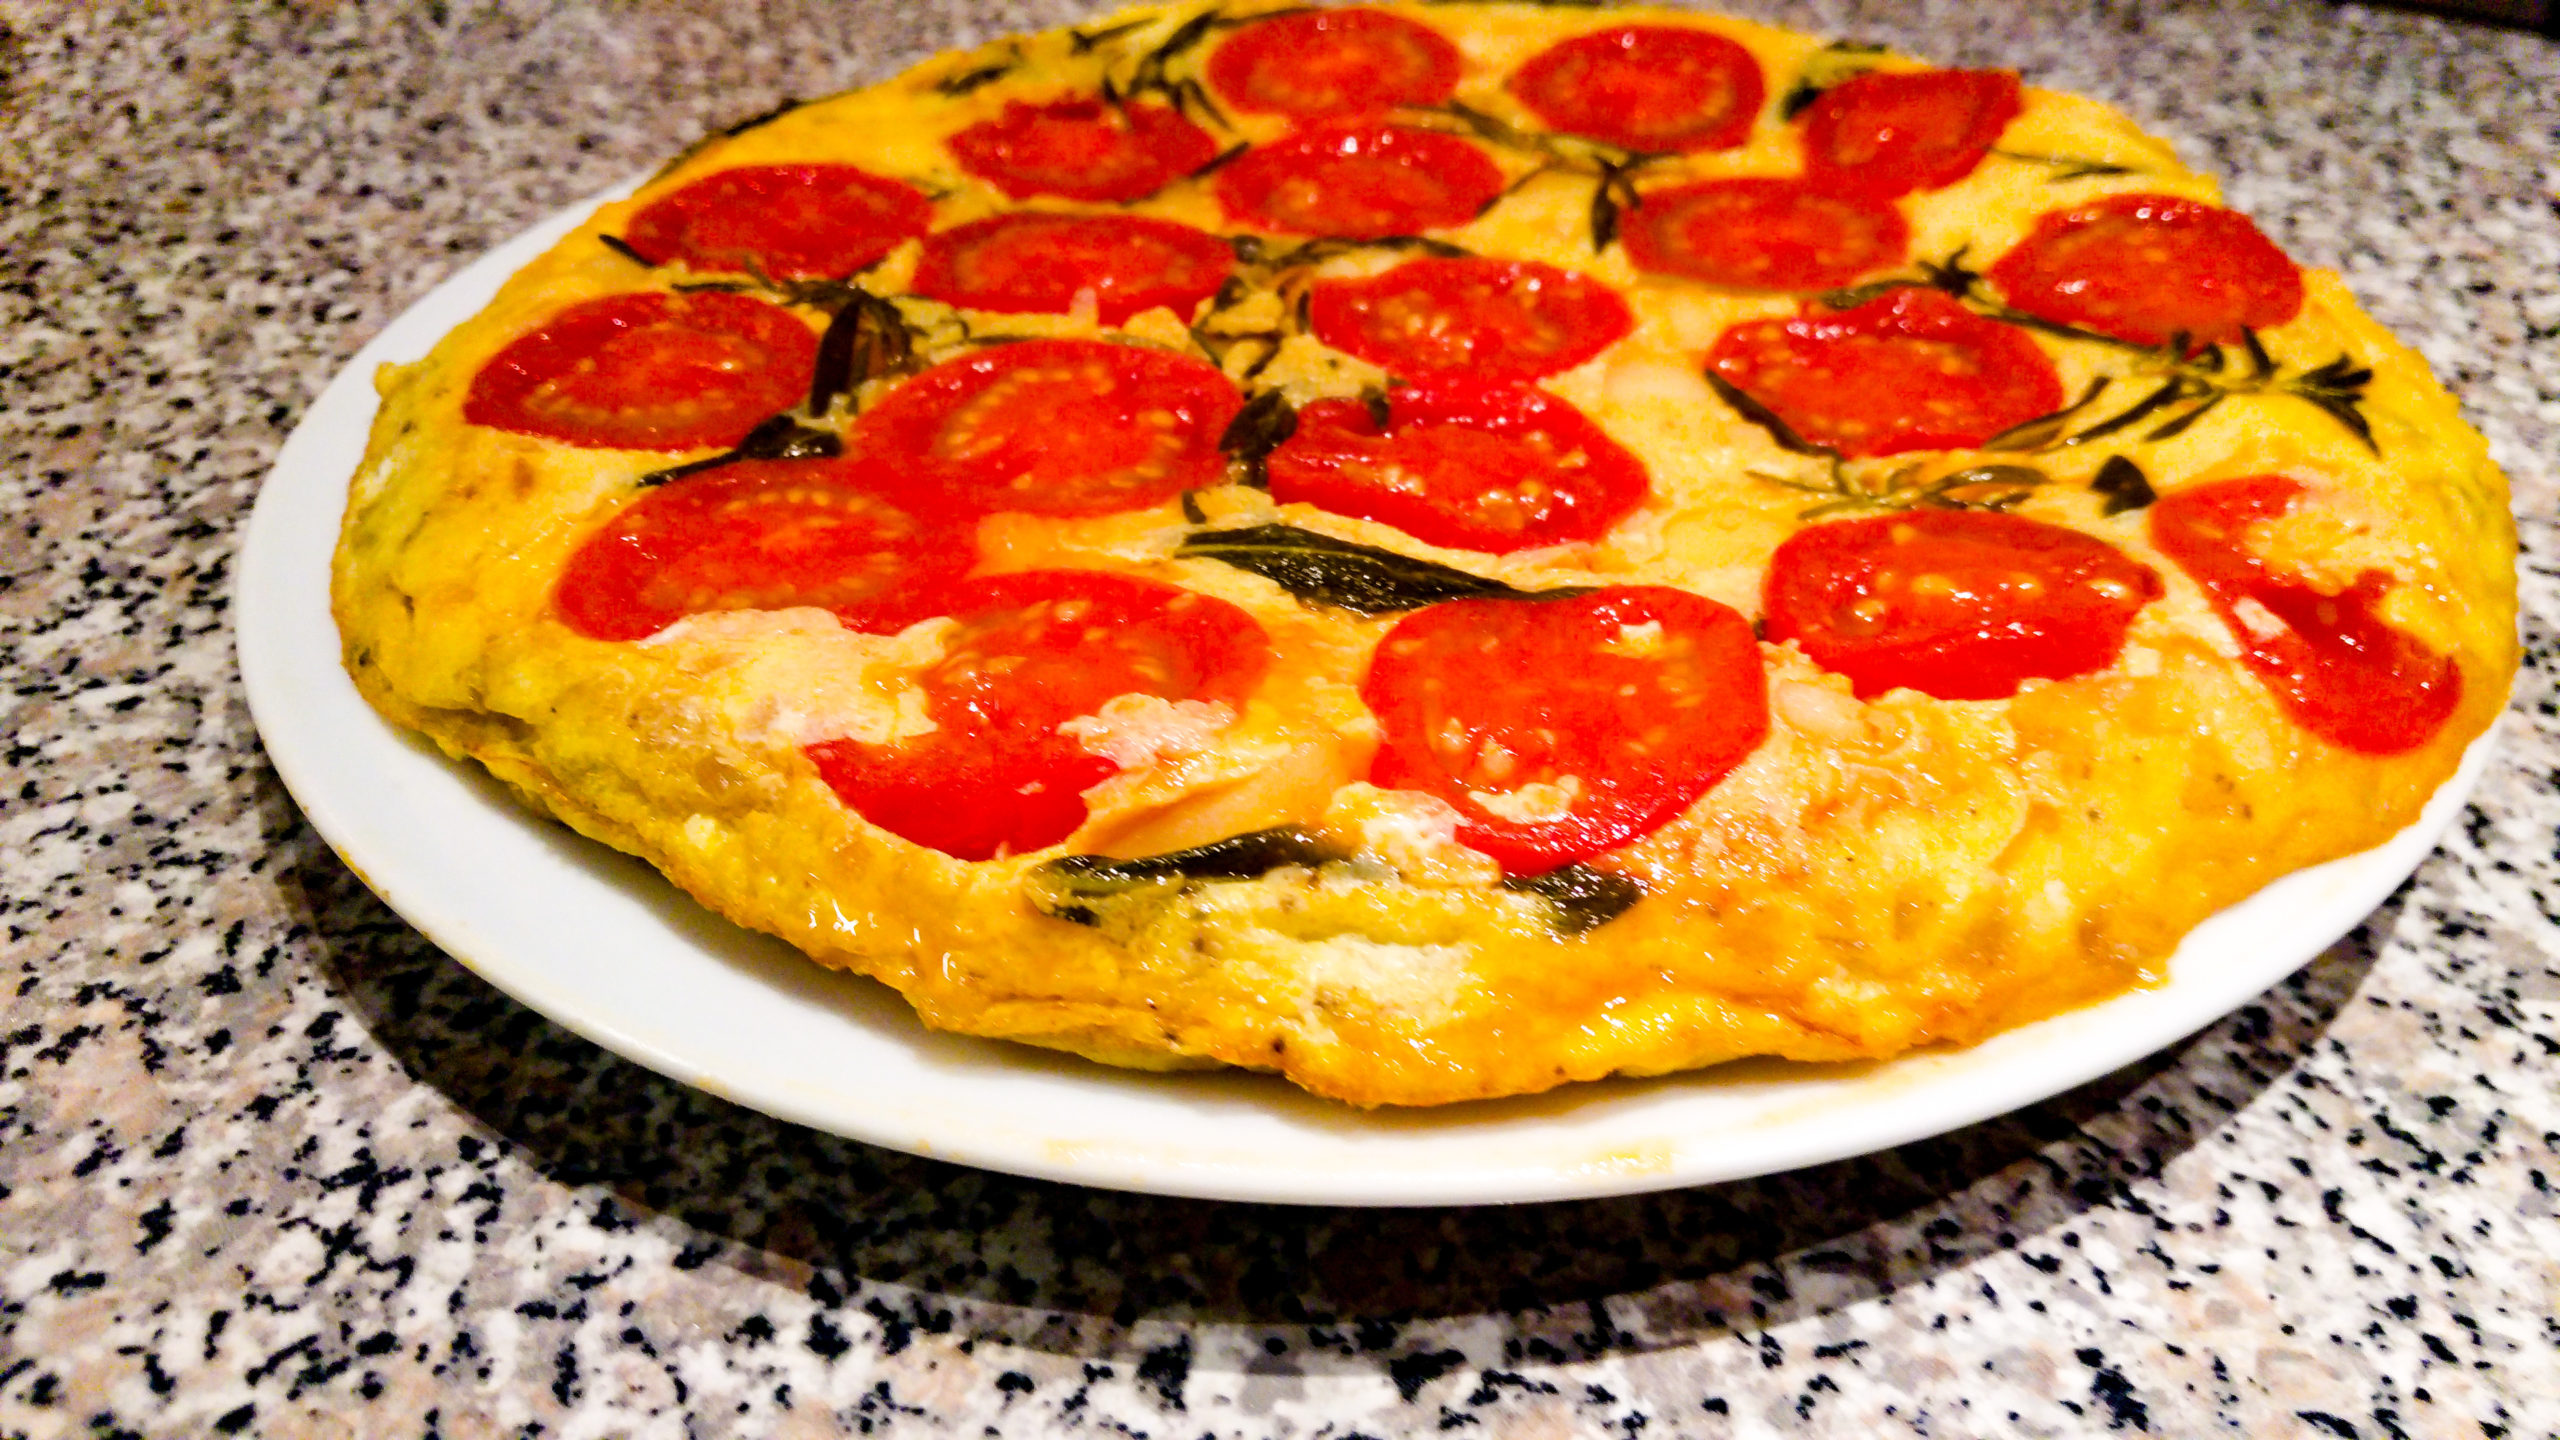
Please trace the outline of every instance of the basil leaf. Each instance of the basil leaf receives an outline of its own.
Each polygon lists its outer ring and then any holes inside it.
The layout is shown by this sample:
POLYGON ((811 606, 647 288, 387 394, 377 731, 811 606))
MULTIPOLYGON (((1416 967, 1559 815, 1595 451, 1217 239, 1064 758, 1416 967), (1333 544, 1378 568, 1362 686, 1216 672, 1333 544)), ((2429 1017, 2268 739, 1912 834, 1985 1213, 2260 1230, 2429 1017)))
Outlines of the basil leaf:
POLYGON ((1194 532, 1176 552, 1177 557, 1212 559, 1272 580, 1301 601, 1332 606, 1366 616, 1407 611, 1450 600, 1478 598, 1530 598, 1586 593, 1579 589, 1532 592, 1448 566, 1282 524, 1269 523, 1236 529, 1194 532))
POLYGON ((1257 393, 1238 413, 1222 433, 1217 446, 1244 470, 1240 483, 1259 489, 1268 489, 1267 457, 1294 434, 1299 420, 1296 411, 1281 392, 1274 390, 1257 393))

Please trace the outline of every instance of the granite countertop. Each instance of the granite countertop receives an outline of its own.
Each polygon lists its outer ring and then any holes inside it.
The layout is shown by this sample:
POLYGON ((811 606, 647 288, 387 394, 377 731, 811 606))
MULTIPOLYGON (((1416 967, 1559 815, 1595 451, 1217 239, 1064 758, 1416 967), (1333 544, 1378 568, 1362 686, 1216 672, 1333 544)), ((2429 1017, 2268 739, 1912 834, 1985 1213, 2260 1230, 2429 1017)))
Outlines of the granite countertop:
POLYGON ((347 356, 447 273, 544 213, 633 174, 714 124, 886 74, 945 45, 1091 14, 1072 0, 942 0, 920 7, 826 3, 9 3, 0 44, 0 662, 7 670, 0 810, 0 1435, 593 1436, 1086 1433, 1168 1437, 1602 1434, 2551 1436, 2559 1433, 2560 716, 2553 686, 2560 354, 2560 43, 2354 4, 1754 0, 1750 13, 2101 96, 2177 142, 2294 254, 2338 269, 2381 319, 2428 353, 2514 477, 2525 539, 2526 668, 2497 762, 2443 849, 2352 937, 2202 1035, 2055 1101, 1924 1144, 1767 1180, 1589 1203, 1359 1213, 1145 1198, 1014 1179, 878 1150, 768 1120, 609 1056, 486 987, 386 911, 311 832, 267 765, 243 703, 228 625, 237 532, 276 448, 347 356))

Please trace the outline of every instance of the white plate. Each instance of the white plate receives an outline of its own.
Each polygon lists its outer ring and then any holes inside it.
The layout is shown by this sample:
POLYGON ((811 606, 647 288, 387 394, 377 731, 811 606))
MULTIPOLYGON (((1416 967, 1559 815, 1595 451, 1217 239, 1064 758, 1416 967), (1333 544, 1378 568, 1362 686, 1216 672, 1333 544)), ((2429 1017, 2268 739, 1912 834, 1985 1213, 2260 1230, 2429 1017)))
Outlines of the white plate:
POLYGON ((379 720, 343 672, 327 594, 331 549, 375 406, 371 374, 382 361, 414 359, 490 299, 504 279, 575 226, 601 199, 548 219, 446 282, 365 347, 323 393, 281 452, 248 525, 237 596, 240 656, 251 708, 274 765, 313 824, 364 881, 438 945, 516 999, 636 1063, 773 1115, 887 1147, 1022 1174, 1129 1190, 1241 1200, 1392 1205, 1523 1201, 1606 1195, 1742 1178, 1869 1152, 1978 1121, 2076 1086, 2195 1032, 2280 980, 2356 925, 2429 853, 2486 761, 2486 735, 2414 825, 2380 848, 2289 877, 2199 928, 2174 956, 2169 984, 2003 1034, 1973 1048, 1837 1067, 1748 1062, 1671 1079, 1576 1086, 1545 1096, 1416 1112, 1363 1113, 1308 1097, 1271 1078, 1237 1074, 1139 1075, 1018 1046, 929 1033, 885 986, 818 968, 779 941, 739 929, 703 910, 641 863, 531 816, 488 777, 379 720))

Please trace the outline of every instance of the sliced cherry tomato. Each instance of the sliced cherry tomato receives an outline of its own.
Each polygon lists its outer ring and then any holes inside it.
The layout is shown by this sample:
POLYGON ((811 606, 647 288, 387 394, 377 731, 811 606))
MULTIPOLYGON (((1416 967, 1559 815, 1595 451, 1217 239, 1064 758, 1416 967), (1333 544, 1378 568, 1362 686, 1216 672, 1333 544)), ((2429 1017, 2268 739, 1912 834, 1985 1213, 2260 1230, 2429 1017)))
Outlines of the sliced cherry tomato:
POLYGON ((1970 174, 2023 107, 2018 76, 2006 71, 1929 70, 1912 72, 1870 72, 1853 77, 1823 92, 1805 112, 1805 173, 1810 181, 1839 192, 1885 198, 1948 186, 1970 174))
POLYGON ((1130 693, 1241 706, 1270 663, 1270 648, 1261 627, 1234 605, 1165 584, 1099 572, 1060 570, 1014 573, 966 583, 948 601, 958 623, 939 661, 918 680, 936 730, 890 745, 839 739, 808 747, 821 775, 849 807, 888 831, 966 861, 1047 848, 1071 835, 1088 813, 1080 793, 1115 773, 1116 766, 1058 730, 1065 721, 1097 712, 1107 700, 1130 693))
POLYGON ((1633 316, 1615 291, 1588 276, 1535 262, 1474 258, 1431 258, 1412 261, 1368 279, 1319 281, 1312 289, 1309 321, 1318 340, 1400 375, 1462 373, 1486 380, 1530 380, 1569 369, 1591 359, 1630 331, 1633 316))
POLYGON ((2149 526, 2153 544, 2197 581, 2243 648, 2243 660, 2263 679, 2285 711, 2308 730, 2347 749, 2376 755, 2402 752, 2423 744, 2440 729, 2461 702, 2462 676, 2454 657, 2436 652, 2379 616, 2378 604, 2396 581, 2386 570, 2367 569, 2339 594, 2324 593, 2302 576, 2279 571, 2248 548, 2248 527, 2286 515, 2307 492, 2304 482, 2276 474, 2213 482, 2172 494, 2151 507, 2149 526))
POLYGON ((2063 679, 2112 666, 2135 613, 2163 592, 2158 573, 2092 535, 2023 517, 1991 512, 1913 511, 1818 524, 1798 532, 1775 550, 1765 584, 1766 638, 1774 643, 1795 640, 1816 664, 1848 677, 1860 699, 1905 686, 1942 699, 1973 700, 2011 697, 2027 678, 2063 679))
POLYGON ((1234 386, 1215 367, 1169 352, 1096 340, 1042 339, 995 347, 945 363, 901 384, 863 413, 849 436, 849 450, 905 468, 921 483, 939 483, 964 509, 1081 516, 1144 508, 1219 479, 1226 463, 1217 443, 1242 402, 1234 386))
POLYGON ((1132 101, 1115 106, 1098 99, 1068 99, 1036 105, 1010 101, 998 118, 972 125, 954 134, 946 144, 965 170, 992 183, 1014 200, 1046 195, 1084 201, 1129 201, 1143 198, 1214 159, 1219 148, 1214 138, 1179 112, 1157 103, 1132 101))
POLYGON ((1080 295, 1092 294, 1100 323, 1114 327, 1150 307, 1169 306, 1184 320, 1234 272, 1234 252, 1223 238, 1174 222, 1123 215, 1076 215, 1017 210, 933 234, 926 240, 911 288, 918 294, 968 308, 1014 313, 1069 313, 1080 295))
POLYGON ((1527 62, 1508 82, 1513 95, 1550 127, 1643 152, 1691 152, 1734 148, 1747 138, 1765 95, 1761 66, 1746 48, 1723 36, 1691 27, 1633 25, 1586 34, 1550 47, 1527 62))
POLYGON ((2052 362, 2022 329, 1976 315, 1940 291, 1906 287, 1841 313, 1815 308, 1794 319, 1750 321, 1725 330, 1708 353, 1708 369, 1770 409, 1806 440, 1855 459, 1918 450, 1967 448, 2062 405, 2062 384, 2052 362))
POLYGON ((653 202, 632 219, 622 239, 654 265, 678 264, 693 270, 747 271, 778 279, 842 278, 873 264, 906 239, 924 234, 931 222, 932 202, 915 187, 840 163, 746 166, 711 174, 653 202))
POLYGON ((1500 195, 1502 172, 1479 149, 1456 136, 1378 121, 1310 127, 1271 145, 1253 148, 1218 172, 1213 184, 1229 220, 1271 231, 1349 238, 1378 238, 1467 223, 1500 195))
POLYGON ((2245 331, 2284 324, 2299 312, 2304 296, 2300 270, 2245 215, 2182 197, 2122 193, 2042 216, 2032 232, 1985 273, 2011 305, 2025 313, 2146 345, 2164 344, 2181 333, 2198 344, 2237 344, 2245 331))
POLYGON ((609 296, 572 306, 506 346, 474 376, 463 406, 467 422, 587 447, 674 450, 734 444, 759 422, 790 406, 808 391, 818 339, 808 326, 778 306, 740 295, 711 292, 686 295, 638 293, 609 296))
POLYGON ((1457 601, 1414 612, 1382 637, 1361 693, 1384 731, 1370 777, 1374 785, 1432 793, 1460 811, 1459 840, 1498 859, 1511 874, 1537 874, 1634 840, 1670 821, 1757 747, 1767 730, 1766 681, 1750 623, 1727 606, 1686 591, 1656 586, 1616 586, 1554 599, 1457 601))
POLYGON ((570 627, 597 640, 643 639, 686 615, 716 611, 812 606, 831 610, 850 629, 887 634, 940 611, 941 595, 974 561, 969 532, 931 509, 886 471, 838 459, 733 463, 672 483, 626 507, 575 551, 559 581, 554 604, 570 627))
POLYGON ((1747 177, 1710 181, 1642 193, 1640 206, 1621 214, 1621 231, 1629 259, 1638 269, 1737 288, 1775 290, 1827 290, 1901 263, 1908 252, 1909 227, 1890 202, 1829 193, 1790 178, 1747 177))
POLYGON ((1462 59, 1454 44, 1426 25, 1375 9, 1346 8, 1297 12, 1246 24, 1221 43, 1211 55, 1205 71, 1212 86, 1240 111, 1308 118, 1436 105, 1449 98, 1459 77, 1462 59))
POLYGON ((1300 411, 1295 432, 1267 458, 1271 495, 1277 501, 1310 503, 1338 513, 1389 523, 1430 544, 1497 553, 1595 538, 1643 501, 1650 489, 1644 465, 1570 404, 1532 385, 1443 376, 1389 391, 1384 426, 1362 401, 1338 399, 1314 401, 1300 411))

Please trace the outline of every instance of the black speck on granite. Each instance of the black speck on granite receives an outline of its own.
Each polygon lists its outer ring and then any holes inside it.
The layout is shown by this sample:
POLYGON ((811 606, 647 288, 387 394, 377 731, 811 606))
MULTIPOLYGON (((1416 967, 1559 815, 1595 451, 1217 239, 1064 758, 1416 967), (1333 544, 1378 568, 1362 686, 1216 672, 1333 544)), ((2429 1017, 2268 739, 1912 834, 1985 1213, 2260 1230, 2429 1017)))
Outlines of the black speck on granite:
POLYGON ((1935 1141, 1790 1176, 1609 1202, 1375 1213, 1166 1201, 1015 1180, 867 1148, 750 1114, 603 1054, 478 983, 375 902, 311 833, 266 766, 241 699, 228 627, 236 532, 281 440, 356 346, 471 256, 726 121, 887 74, 945 45, 1098 13, 1066 0, 679 4, 668 1, 155 4, 26 0, 0 10, 0 1253, 0 1436, 1610 1436, 2560 1435, 2560 712, 2555 712, 2560 406, 2560 45, 2534 36, 2348 4, 1758 0, 1743 11, 2107 98, 2180 145, 2297 256, 2339 269, 2378 317, 2428 353, 2512 474, 2524 531, 2528 662, 2496 765, 2447 845, 2351 939, 2197 1039, 2051 1103, 1935 1141))

